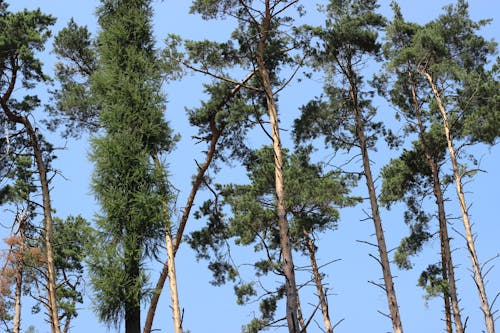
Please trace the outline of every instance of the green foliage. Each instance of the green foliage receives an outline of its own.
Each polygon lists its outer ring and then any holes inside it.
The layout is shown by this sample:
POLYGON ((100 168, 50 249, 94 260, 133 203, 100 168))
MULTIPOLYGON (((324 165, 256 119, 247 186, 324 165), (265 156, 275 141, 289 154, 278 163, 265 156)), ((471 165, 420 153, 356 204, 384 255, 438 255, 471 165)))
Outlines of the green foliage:
POLYGON ((99 128, 99 108, 90 91, 90 80, 97 67, 97 60, 96 47, 87 28, 79 26, 72 18, 67 26, 60 31, 54 40, 53 51, 60 61, 55 66, 56 79, 60 84, 60 88, 51 92, 54 105, 48 105, 47 110, 51 116, 50 120, 47 124, 50 130, 54 130, 63 124, 66 128, 62 136, 73 136, 78 137, 85 129, 93 132, 99 128))
POLYGON ((78 315, 76 307, 77 303, 83 303, 84 263, 90 249, 95 246, 95 232, 87 221, 80 216, 70 216, 63 220, 56 218, 54 220, 54 263, 57 271, 57 275, 60 279, 57 290, 58 308, 66 318, 72 318, 78 315))
MULTIPOLYGON (((474 21, 470 18, 467 1, 460 0, 456 4, 445 7, 445 12, 436 19, 422 26, 404 21, 398 6, 394 4, 395 17, 388 29, 387 38, 388 42, 384 48, 385 54, 389 61, 387 68, 398 76, 391 101, 401 108, 404 98, 410 99, 408 88, 409 73, 417 87, 418 97, 421 103, 428 103, 430 117, 440 118, 436 104, 427 100, 432 95, 428 83, 419 73, 427 72, 431 74, 439 89, 450 119, 453 138, 473 143, 482 142, 494 145, 498 136, 499 121, 498 111, 498 65, 489 65, 497 53, 497 42, 484 39, 478 32, 489 20, 474 21)), ((407 101, 406 111, 411 103, 407 101)))
MULTIPOLYGON (((212 271, 217 285, 230 281, 237 282, 235 288, 238 304, 245 304, 258 294, 254 282, 243 282, 228 253, 228 241, 233 240, 236 245, 253 246, 255 253, 259 253, 264 257, 252 264, 258 278, 273 274, 283 275, 280 259, 279 232, 276 223, 276 210, 274 194, 274 169, 273 152, 271 147, 265 147, 250 153, 244 161, 250 183, 246 185, 229 184, 223 186, 217 185, 223 201, 207 201, 198 212, 197 217, 207 216, 209 220, 207 226, 191 234, 188 241, 192 248, 196 250, 198 259, 210 260, 209 267, 212 271), (224 204, 231 208, 232 216, 227 217, 221 212, 224 204)), ((355 185, 356 179, 333 172, 325 172, 322 165, 311 163, 309 156, 311 152, 309 147, 284 156, 284 171, 286 179, 286 201, 292 246, 298 251, 307 253, 303 231, 314 233, 336 229, 339 216, 338 208, 354 205, 361 199, 349 196, 350 188, 355 185)), ((260 303, 261 317, 244 327, 244 331, 253 331, 264 327, 273 320, 278 300, 284 296, 284 285, 279 285, 273 292, 262 298, 260 303)))
POLYGON ((428 266, 421 274, 418 281, 418 285, 426 290, 426 295, 423 297, 427 300, 433 297, 448 293, 448 283, 442 279, 442 268, 437 265, 433 264, 428 266))
POLYGON ((378 33, 385 25, 385 19, 374 11, 378 6, 375 1, 337 0, 329 2, 325 10, 327 17, 324 28, 320 27, 306 27, 314 37, 319 38, 319 43, 311 50, 314 66, 324 71, 327 77, 323 95, 311 101, 301 108, 301 115, 294 123, 294 140, 298 143, 322 137, 326 145, 336 150, 343 149, 349 150, 358 145, 356 135, 357 129, 354 117, 354 103, 358 106, 361 111, 366 133, 368 147, 373 149, 376 139, 380 134, 385 132, 381 122, 374 121, 373 117, 377 111, 370 102, 375 92, 364 89, 364 81, 360 65, 370 58, 378 60, 381 46, 378 40, 378 33), (354 99, 350 89, 354 89, 354 99))
POLYGON ((99 123, 103 131, 101 135, 92 139, 93 149, 91 157, 95 164, 92 187, 103 213, 97 221, 100 230, 99 241, 102 246, 91 253, 90 263, 92 283, 95 291, 96 308, 100 319, 110 324, 117 324, 130 311, 140 311, 140 303, 145 297, 147 280, 143 265, 144 259, 157 255, 158 247, 162 242, 169 218, 161 207, 170 198, 164 194, 165 173, 156 171, 152 157, 171 151, 173 144, 172 131, 163 117, 165 96, 161 93, 161 62, 152 37, 151 19, 152 13, 149 1, 134 0, 126 1, 104 0, 98 10, 98 19, 102 29, 97 42, 98 64, 90 79, 90 90, 93 99, 99 107, 99 123))
MULTIPOLYGON (((44 49, 46 40, 50 37, 51 33, 49 27, 55 23, 55 18, 49 15, 44 14, 39 10, 30 11, 26 10, 15 13, 8 12, 6 3, 0 9, 0 29, 1 33, 0 42, 0 69, 2 73, 8 73, 17 69, 22 76, 20 79, 23 87, 28 89, 33 88, 35 82, 45 81, 49 78, 43 73, 42 66, 42 62, 36 57, 36 53, 44 49)), ((3 95, 9 84, 9 75, 2 75, 0 82, 0 90, 3 95)))
MULTIPOLYGON (((0 78, 0 98, 3 111, 8 110, 15 116, 23 117, 32 113, 40 104, 40 100, 37 96, 28 94, 38 83, 49 81, 48 76, 43 73, 41 60, 37 57, 39 52, 43 51, 47 40, 51 34, 49 28, 56 22, 54 17, 44 14, 39 10, 30 11, 26 10, 14 13, 8 11, 8 5, 2 1, 0 5, 0 70, 2 74, 0 78)), ((20 163, 20 167, 26 164, 27 160, 20 156, 16 158, 16 154, 28 154, 24 149, 30 146, 30 140, 23 128, 13 122, 8 121, 6 112, 0 112, 0 121, 3 125, 0 131, 1 136, 0 143, 0 152, 2 157, 0 161, 0 175, 9 178, 8 173, 15 163, 20 163), (21 163, 20 159, 25 159, 21 163)), ((51 146, 45 142, 39 133, 36 133, 45 154, 46 161, 50 162, 53 157, 51 153, 51 146)), ((0 190, 0 202, 4 200, 9 190, 8 187, 0 190)))
POLYGON ((226 82, 219 82, 208 85, 205 85, 205 93, 211 97, 208 101, 202 101, 200 107, 187 110, 189 122, 199 130, 195 137, 197 140, 209 143, 213 136, 218 132, 221 134, 218 140, 218 148, 215 152, 215 161, 229 162, 235 159, 241 159, 248 154, 248 148, 245 143, 245 139, 250 129, 254 127, 256 122, 265 111, 256 107, 251 105, 250 101, 252 96, 245 92, 241 92, 229 99, 234 84, 226 82))

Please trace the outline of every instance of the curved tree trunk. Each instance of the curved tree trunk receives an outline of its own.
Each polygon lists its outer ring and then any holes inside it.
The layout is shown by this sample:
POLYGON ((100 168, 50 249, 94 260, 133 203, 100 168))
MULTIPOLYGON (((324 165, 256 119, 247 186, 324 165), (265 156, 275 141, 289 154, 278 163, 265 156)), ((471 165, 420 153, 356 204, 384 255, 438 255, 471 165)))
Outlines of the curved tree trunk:
POLYGON ((10 98, 16 84, 18 67, 17 63, 13 63, 12 74, 7 90, 0 100, 0 104, 9 121, 23 126, 27 132, 33 151, 34 158, 40 182, 42 194, 42 201, 44 220, 44 235, 46 255, 47 282, 46 286, 47 290, 48 307, 51 330, 54 333, 60 333, 60 327, 58 315, 56 292, 56 277, 54 264, 53 243, 53 226, 51 202, 49 184, 46 165, 43 159, 43 153, 39 143, 39 138, 27 116, 20 116, 12 112, 7 104, 10 98))
POLYGON ((465 235, 470 258, 472 263, 474 280, 478 290, 482 312, 483 312, 488 333, 495 333, 494 320, 489 303, 486 292, 480 265, 475 247, 474 239, 463 189, 462 178, 459 168, 452 136, 451 135, 447 112, 442 100, 438 89, 430 73, 426 71, 421 71, 425 76, 433 92, 437 104, 440 111, 443 123, 443 127, 445 134, 451 161, 455 186, 457 195, 459 201, 462 218, 465 230, 465 235))
MULTIPOLYGON (((205 174, 211 164, 217 148, 218 141, 222 134, 223 129, 218 129, 215 124, 215 113, 211 121, 210 125, 212 133, 208 150, 204 162, 199 168, 186 203, 179 225, 175 239, 171 238, 172 244, 172 253, 174 258, 181 243, 185 228, 197 193, 204 179, 205 174)), ((169 273, 169 262, 167 257, 167 260, 164 264, 156 285, 155 290, 152 296, 145 323, 143 333, 149 333, 151 332, 155 314, 156 314, 157 305, 167 277, 169 273)), ((243 81, 235 86, 228 95, 225 100, 221 102, 216 111, 217 112, 227 105, 234 96, 240 91, 241 87, 253 77, 256 72, 251 72, 243 81)))

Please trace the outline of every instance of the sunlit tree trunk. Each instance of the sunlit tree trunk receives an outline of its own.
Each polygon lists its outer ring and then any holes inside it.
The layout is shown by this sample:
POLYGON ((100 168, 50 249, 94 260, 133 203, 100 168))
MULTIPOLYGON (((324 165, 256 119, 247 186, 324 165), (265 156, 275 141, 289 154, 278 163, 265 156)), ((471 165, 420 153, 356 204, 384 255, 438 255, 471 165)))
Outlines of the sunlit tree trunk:
POLYGON ((178 293, 176 272, 175 261, 175 257, 172 239, 171 233, 172 232, 168 231, 166 236, 167 258, 168 270, 169 284, 171 299, 171 304, 173 316, 174 328, 174 333, 183 333, 182 326, 182 320, 179 301, 178 293))
POLYGON ((271 24, 271 15, 270 0, 265 0, 265 7, 264 18, 260 30, 260 38, 257 53, 257 64, 269 114, 273 147, 275 167, 275 185, 280 245, 282 256, 286 287, 286 316, 288 327, 290 333, 297 333, 302 332, 300 326, 298 316, 298 299, 294 267, 291 248, 288 222, 286 214, 285 197, 285 182, 283 168, 283 161, 278 119, 277 110, 271 83, 264 58, 268 34, 271 24))
POLYGON ((474 280, 479 294, 481 308, 484 315, 487 332, 491 333, 495 332, 494 320, 489 303, 486 292, 480 265, 477 255, 467 206, 463 190, 462 177, 459 168, 452 136, 450 130, 450 126, 446 109, 442 100, 441 95, 432 76, 428 71, 422 70, 421 72, 426 78, 432 90, 435 99, 441 114, 445 135, 452 165, 453 174, 456 191, 460 206, 461 213, 465 231, 465 237, 467 242, 467 246, 473 269, 474 280))

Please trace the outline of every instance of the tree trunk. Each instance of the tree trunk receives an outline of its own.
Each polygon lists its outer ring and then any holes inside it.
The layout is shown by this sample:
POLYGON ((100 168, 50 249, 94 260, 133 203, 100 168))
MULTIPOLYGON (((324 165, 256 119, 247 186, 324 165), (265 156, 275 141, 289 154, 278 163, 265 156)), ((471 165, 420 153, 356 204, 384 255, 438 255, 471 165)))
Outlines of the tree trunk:
MULTIPOLYGON (((21 308, 22 286, 23 272, 24 266, 21 260, 17 260, 16 264, 15 285, 14 311, 13 322, 13 333, 20 333, 21 313, 21 308)), ((23 251, 23 249, 20 250, 23 251)))
POLYGON ((20 116, 12 112, 7 104, 15 87, 17 76, 17 72, 19 68, 15 60, 12 64, 12 76, 5 94, 0 100, 0 104, 9 121, 14 123, 21 124, 27 131, 33 151, 42 190, 42 202, 44 218, 45 245, 46 255, 47 280, 48 306, 50 324, 53 333, 60 333, 60 327, 58 315, 56 292, 56 279, 52 244, 53 242, 53 226, 49 182, 47 176, 47 171, 42 152, 37 135, 30 122, 26 116, 20 116))
MULTIPOLYGON (((141 333, 140 322, 140 314, 141 310, 140 303, 140 295, 130 295, 130 293, 125 301, 125 333, 141 333)), ((124 251, 130 251, 132 255, 125 253, 125 258, 133 258, 125 263, 125 270, 131 283, 135 283, 140 277, 140 262, 132 256, 137 253, 137 248, 131 248, 124 251)))
POLYGON ((14 305, 13 328, 13 333, 20 333, 21 321, 21 302, 22 294, 23 278, 23 274, 25 266, 24 261, 24 257, 26 249, 25 244, 26 235, 25 234, 25 226, 24 224, 27 218, 27 215, 20 216, 19 213, 16 217, 16 220, 19 224, 18 228, 19 236, 20 241, 18 249, 18 253, 14 253, 15 267, 15 286, 14 305))
POLYGON ((52 243, 53 245, 53 225, 49 183, 47 176, 46 166, 43 160, 42 152, 37 139, 36 134, 27 118, 23 117, 25 121, 25 126, 27 129, 31 139, 41 184, 42 192, 45 230, 45 242, 47 262, 47 279, 48 298, 50 309, 50 319, 53 333, 60 333, 60 325, 58 315, 56 288, 56 277, 52 243))
POLYGON ((276 104, 269 75, 264 58, 268 34, 271 22, 271 15, 270 0, 266 0, 264 16, 262 27, 260 27, 260 38, 257 53, 257 64, 269 114, 272 134, 274 158, 275 170, 275 179, 276 201, 281 252, 283 261, 283 269, 285 277, 286 295, 286 316, 288 327, 290 333, 300 333, 301 330, 298 318, 298 295, 295 278, 295 274, 290 241, 289 228, 286 214, 284 174, 283 167, 282 150, 279 129, 279 123, 276 104))
POLYGON ((394 333, 402 333, 403 329, 400 317, 399 308, 393 281, 383 229, 379 211, 379 207, 373 179, 367 145, 367 140, 365 136, 365 129, 364 122, 358 102, 358 96, 357 87, 353 79, 352 69, 348 71, 348 76, 350 87, 350 96, 352 100, 355 117, 356 127, 356 133, 360 146, 363 164, 364 173, 368 190, 372 214, 376 235, 379 254, 380 262, 382 268, 383 276, 390 314, 394 333))
POLYGON ((67 315, 64 326, 63 331, 63 333, 69 333, 70 327, 71 327, 70 325, 72 317, 71 315, 67 315))
POLYGON ((415 85, 413 81, 410 71, 409 76, 413 102, 419 130, 419 136, 423 144, 426 160, 431 170, 433 179, 433 193, 435 197, 438 210, 439 229, 441 248, 442 275, 444 281, 448 282, 449 286, 449 290, 445 290, 443 295, 446 319, 447 332, 452 333, 450 306, 450 299, 455 323, 456 333, 464 333, 464 329, 461 318, 460 309, 458 302, 458 296, 454 272, 454 267, 451 253, 444 202, 444 196, 441 187, 441 183, 439 175, 439 168, 437 163, 433 158, 429 149, 430 148, 425 137, 426 131, 423 122, 417 97, 415 85))
MULTIPOLYGON (((218 106, 217 111, 211 120, 210 125, 212 131, 212 135, 204 163, 199 168, 181 218, 173 247, 173 255, 174 259, 181 242, 185 228, 197 193, 203 181, 205 174, 209 167, 213 159, 216 149, 218 141, 222 134, 223 129, 218 129, 215 124, 215 116, 218 111, 228 104, 233 97, 240 91, 241 87, 253 77, 256 72, 252 72, 239 84, 234 87, 223 102, 218 106)), ((169 268, 168 259, 164 264, 160 275, 157 282, 155 290, 152 296, 145 323, 143 333, 150 333, 151 331, 158 302, 168 274, 169 268)))
POLYGON ((174 328, 174 333, 183 333, 182 326, 182 320, 179 302, 176 273, 175 262, 175 255, 173 246, 172 237, 170 231, 168 231, 166 236, 167 256, 168 272, 170 293, 171 297, 171 304, 173 316, 174 328))
POLYGON ((421 71, 421 73, 425 75, 433 92, 436 101, 441 114, 446 139, 452 165, 453 175, 456 188, 457 196, 459 200, 463 223, 464 224, 467 246, 472 264, 475 282, 478 290, 481 306, 485 319, 486 328, 488 333, 494 333, 495 331, 493 314, 492 315, 487 296, 480 266, 475 247, 472 230, 468 213, 468 209, 463 191, 462 181, 452 137, 450 131, 450 127, 448 119, 448 115, 441 98, 440 94, 431 74, 426 71, 421 71))
POLYGON ((303 233, 306 239, 306 246, 308 250, 312 268, 314 278, 322 312, 325 329, 325 333, 333 333, 333 329, 329 315, 327 299, 323 289, 323 285, 322 280, 317 263, 315 255, 316 249, 314 243, 307 230, 303 229, 303 233))

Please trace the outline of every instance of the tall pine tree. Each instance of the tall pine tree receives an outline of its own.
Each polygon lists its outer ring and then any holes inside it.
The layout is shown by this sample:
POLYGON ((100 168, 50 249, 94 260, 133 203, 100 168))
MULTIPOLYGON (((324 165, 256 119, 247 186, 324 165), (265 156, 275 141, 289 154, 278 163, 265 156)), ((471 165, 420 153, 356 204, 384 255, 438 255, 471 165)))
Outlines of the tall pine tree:
POLYGON ((379 54, 381 46, 377 40, 379 31, 385 26, 385 19, 374 11, 378 8, 376 0, 331 0, 326 8, 327 19, 325 28, 310 28, 312 35, 320 38, 320 46, 311 50, 318 68, 325 71, 327 78, 324 90, 327 98, 320 98, 312 101, 302 108, 302 115, 295 123, 295 138, 298 143, 319 137, 325 137, 325 143, 336 151, 343 149, 349 150, 353 148, 359 149, 362 161, 362 174, 366 181, 371 211, 370 217, 374 224, 378 253, 384 281, 380 286, 386 293, 391 318, 394 332, 403 333, 401 320, 380 213, 369 151, 374 147, 377 136, 381 134, 382 124, 373 119, 376 111, 371 102, 373 95, 365 89, 362 66, 367 60, 375 60, 379 54))

